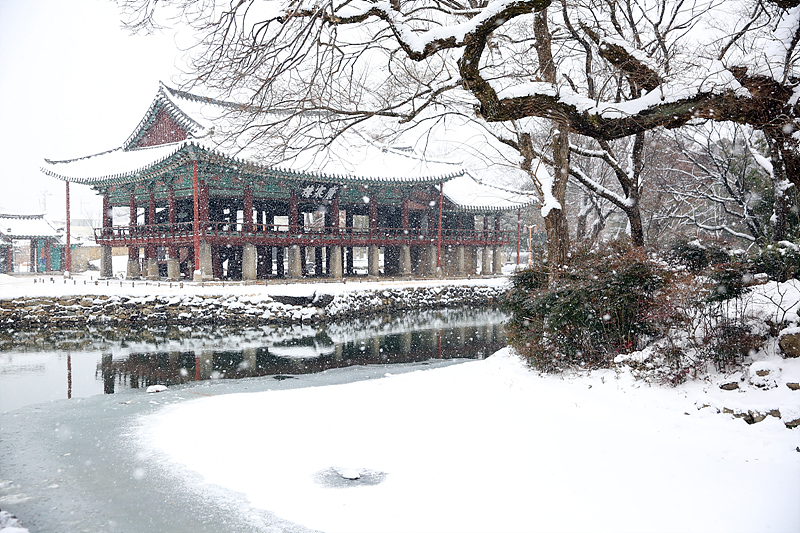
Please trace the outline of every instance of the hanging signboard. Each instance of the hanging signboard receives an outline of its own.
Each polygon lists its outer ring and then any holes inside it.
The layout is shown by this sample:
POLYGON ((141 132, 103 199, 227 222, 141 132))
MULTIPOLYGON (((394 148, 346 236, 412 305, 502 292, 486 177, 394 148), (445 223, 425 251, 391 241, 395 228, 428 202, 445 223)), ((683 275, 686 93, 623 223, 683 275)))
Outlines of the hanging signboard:
POLYGON ((334 199, 341 188, 340 184, 321 183, 311 182, 303 182, 300 187, 299 192, 299 197, 301 200, 316 201, 330 201, 334 199))

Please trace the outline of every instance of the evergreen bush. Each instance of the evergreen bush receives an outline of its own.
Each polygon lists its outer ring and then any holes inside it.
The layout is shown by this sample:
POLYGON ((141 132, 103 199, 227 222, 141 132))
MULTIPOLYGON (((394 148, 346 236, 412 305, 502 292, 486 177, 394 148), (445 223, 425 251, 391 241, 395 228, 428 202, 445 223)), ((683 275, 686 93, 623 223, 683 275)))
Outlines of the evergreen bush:
POLYGON ((765 338, 759 334, 747 312, 745 279, 750 267, 746 262, 721 262, 732 258, 729 254, 710 255, 706 268, 698 272, 683 268, 676 269, 647 255, 643 250, 617 243, 596 251, 582 251, 572 255, 569 265, 554 272, 541 263, 512 275, 512 286, 504 302, 512 316, 507 329, 510 344, 538 371, 557 372, 570 368, 598 368, 620 363, 630 366, 636 375, 671 384, 680 383, 690 375, 703 375, 713 366, 718 370, 730 370, 742 364, 745 358, 763 345, 765 338))
POLYGON ((726 248, 726 244, 722 241, 712 240, 708 239, 702 240, 698 238, 691 239, 685 236, 678 238, 671 244, 670 255, 674 262, 684 266, 694 272, 698 272, 702 271, 711 265, 726 263, 730 260, 730 255, 726 248))
POLYGON ((511 343, 537 369, 550 372, 573 366, 593 368, 608 366, 617 354, 640 349, 644 343, 669 325, 671 318, 661 313, 658 297, 672 274, 663 264, 653 261, 642 251, 624 244, 612 244, 603 249, 574 254, 569 265, 553 274, 544 264, 519 272, 512 277, 512 288, 506 300, 506 307, 513 314, 508 330, 511 343))
POLYGON ((754 252, 750 257, 751 270, 755 273, 767 273, 771 279, 782 282, 795 278, 800 279, 800 245, 787 241, 782 241, 776 244, 770 244, 754 252))

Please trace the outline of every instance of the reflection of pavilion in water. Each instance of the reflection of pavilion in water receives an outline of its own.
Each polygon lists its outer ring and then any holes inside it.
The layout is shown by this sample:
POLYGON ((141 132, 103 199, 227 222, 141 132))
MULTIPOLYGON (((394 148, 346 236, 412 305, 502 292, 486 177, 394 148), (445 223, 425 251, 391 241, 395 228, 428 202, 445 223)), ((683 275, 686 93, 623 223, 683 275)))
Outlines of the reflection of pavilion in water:
POLYGON ((104 354, 97 373, 102 376, 105 394, 114 393, 116 385, 133 388, 144 387, 155 384, 171 385, 207 379, 317 373, 328 369, 359 365, 403 363, 456 358, 483 359, 505 345, 505 334, 501 323, 478 325, 467 325, 384 334, 376 333, 353 341, 335 342, 323 331, 313 335, 270 343, 261 347, 250 347, 239 350, 230 349, 131 353, 123 359, 114 359, 111 354, 104 354))

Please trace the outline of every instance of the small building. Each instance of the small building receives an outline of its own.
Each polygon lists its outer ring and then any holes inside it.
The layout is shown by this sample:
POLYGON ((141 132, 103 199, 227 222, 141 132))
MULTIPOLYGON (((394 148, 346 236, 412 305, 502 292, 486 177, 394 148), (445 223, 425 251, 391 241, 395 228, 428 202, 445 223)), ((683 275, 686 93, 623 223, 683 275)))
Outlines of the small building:
POLYGON ((0 213, 0 273, 14 273, 14 248, 20 246, 23 241, 29 242, 30 257, 27 271, 40 273, 64 270, 66 250, 62 238, 62 233, 41 214, 22 215, 16 214, 0 213))
MULTIPOLYGON (((62 161, 47 160, 41 171, 63 181, 90 185, 103 196, 103 227, 95 229, 95 240, 101 247, 101 276, 111 277, 111 247, 129 247, 127 277, 165 277, 172 280, 299 278, 312 275, 338 279, 355 273, 354 258, 358 249, 366 250, 367 273, 372 276, 460 276, 500 272, 502 246, 517 241, 518 234, 500 231, 500 213, 530 205, 531 197, 483 185, 458 164, 427 159, 406 148, 384 145, 355 129, 327 138, 321 125, 318 133, 308 134, 309 144, 322 140, 321 149, 279 158, 275 155, 285 142, 277 135, 261 136, 251 128, 242 128, 241 106, 170 88, 162 84, 145 116, 121 147, 99 154, 62 161), (130 216, 114 220, 112 213, 126 207, 130 216)), ((298 127, 289 115, 285 127, 298 127)))

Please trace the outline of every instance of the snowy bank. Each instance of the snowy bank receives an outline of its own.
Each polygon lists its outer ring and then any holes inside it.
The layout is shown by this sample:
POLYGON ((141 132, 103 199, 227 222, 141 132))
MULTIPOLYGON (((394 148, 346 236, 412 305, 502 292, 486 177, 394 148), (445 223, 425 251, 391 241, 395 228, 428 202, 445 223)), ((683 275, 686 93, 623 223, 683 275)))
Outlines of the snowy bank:
MULTIPOLYGON (((788 429, 772 416, 756 426, 704 407, 712 396, 735 394, 742 402, 765 391, 755 388, 730 393, 709 382, 690 382, 675 388, 650 387, 625 373, 602 371, 576 376, 543 376, 533 373, 506 349, 485 360, 349 384, 313 388, 224 395, 179 403, 142 418, 135 429, 144 453, 179 477, 201 475, 207 483, 244 494, 253 507, 270 510, 284 519, 326 532, 655 531, 795 531, 800 521, 800 429, 788 429)), ((782 370, 787 379, 800 376, 800 361, 786 360, 782 370)))
POLYGON ((0 325, 16 329, 37 328, 45 325, 60 327, 91 324, 126 325, 141 324, 174 324, 231 323, 253 325, 281 323, 305 323, 369 315, 374 313, 462 306, 481 307, 497 304, 506 289, 506 278, 445 281, 389 281, 361 283, 311 283, 260 285, 236 284, 192 284, 79 280, 64 284, 44 278, 15 278, 0 275, 0 325))

